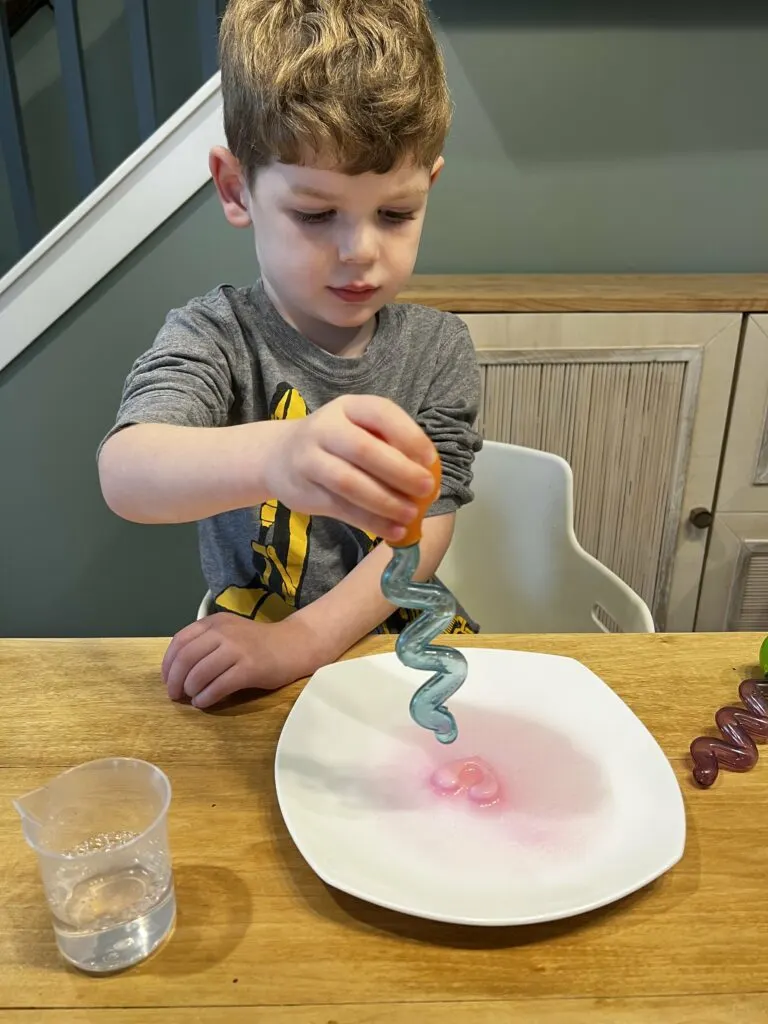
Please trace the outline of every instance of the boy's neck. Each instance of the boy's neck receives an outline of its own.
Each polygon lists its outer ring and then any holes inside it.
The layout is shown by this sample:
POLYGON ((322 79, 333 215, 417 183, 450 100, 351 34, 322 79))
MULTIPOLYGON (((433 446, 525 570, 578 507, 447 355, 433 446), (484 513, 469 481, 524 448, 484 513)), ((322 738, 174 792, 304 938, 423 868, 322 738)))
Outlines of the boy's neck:
POLYGON ((361 326, 348 328, 335 326, 326 322, 288 309, 274 290, 266 278, 262 278, 265 292, 280 316, 291 326, 316 346, 333 355, 345 358, 356 358, 364 354, 375 332, 377 320, 375 316, 361 326))

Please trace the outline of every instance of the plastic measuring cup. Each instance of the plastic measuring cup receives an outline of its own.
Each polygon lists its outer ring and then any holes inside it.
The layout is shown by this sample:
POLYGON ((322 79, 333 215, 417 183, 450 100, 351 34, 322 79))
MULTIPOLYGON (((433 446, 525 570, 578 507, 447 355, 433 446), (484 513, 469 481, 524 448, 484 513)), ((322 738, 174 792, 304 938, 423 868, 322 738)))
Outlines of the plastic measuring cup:
POLYGON ((140 759, 110 758, 86 763, 60 774, 44 786, 13 801, 22 819, 24 836, 37 855, 45 894, 50 908, 58 947, 65 959, 82 970, 99 973, 120 970, 144 960, 171 933, 175 920, 175 899, 167 831, 167 816, 171 795, 170 781, 160 769, 140 759))

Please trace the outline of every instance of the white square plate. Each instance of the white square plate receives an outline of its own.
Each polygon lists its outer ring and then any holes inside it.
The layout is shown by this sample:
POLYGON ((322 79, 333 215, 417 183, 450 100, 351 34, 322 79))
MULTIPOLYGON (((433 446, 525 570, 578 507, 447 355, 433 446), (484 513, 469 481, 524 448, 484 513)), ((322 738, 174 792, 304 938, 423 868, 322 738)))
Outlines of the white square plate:
POLYGON ((469 663, 468 680, 449 703, 460 730, 456 743, 446 747, 411 721, 407 707, 414 690, 427 676, 403 667, 394 654, 371 656, 322 668, 309 682, 288 716, 277 748, 275 769, 277 796, 286 827, 308 864, 328 884, 362 899, 401 912, 441 921, 478 925, 518 925, 564 918, 606 904, 642 887, 672 867, 683 855, 686 820, 681 792, 669 762, 646 727, 603 681, 575 660, 547 655, 488 649, 462 649, 469 663), (440 796, 429 782, 434 771, 456 760, 479 757, 494 770, 501 796, 491 807, 473 803, 466 791, 440 796))

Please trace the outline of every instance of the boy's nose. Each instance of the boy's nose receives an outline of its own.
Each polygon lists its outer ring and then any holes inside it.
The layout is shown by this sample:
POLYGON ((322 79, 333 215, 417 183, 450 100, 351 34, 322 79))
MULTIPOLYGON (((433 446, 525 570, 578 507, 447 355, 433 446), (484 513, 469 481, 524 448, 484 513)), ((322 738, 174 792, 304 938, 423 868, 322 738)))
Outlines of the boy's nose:
POLYGON ((366 225, 349 231, 344 234, 339 243, 339 258, 342 263, 351 264, 369 264, 376 260, 378 253, 378 242, 375 230, 371 227, 366 225))

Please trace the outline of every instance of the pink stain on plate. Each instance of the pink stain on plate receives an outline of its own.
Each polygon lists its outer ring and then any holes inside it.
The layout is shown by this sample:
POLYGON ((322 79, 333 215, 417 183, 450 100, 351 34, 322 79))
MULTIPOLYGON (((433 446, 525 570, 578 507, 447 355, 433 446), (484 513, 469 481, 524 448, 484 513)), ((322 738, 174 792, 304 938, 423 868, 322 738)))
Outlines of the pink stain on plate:
MULTIPOLYGON (((397 755, 391 748, 375 774, 387 779, 388 805, 412 814, 409 841, 429 849, 438 836, 449 837, 450 850, 441 855, 486 863, 503 856, 502 850, 527 850, 554 862, 577 856, 586 841, 600 831, 611 804, 610 788, 597 760, 568 736, 534 720, 467 706, 456 711, 460 737, 449 748, 438 744, 432 735, 414 725, 383 742, 397 748, 397 755)), ((406 820, 390 821, 390 827, 401 828, 406 820)))

